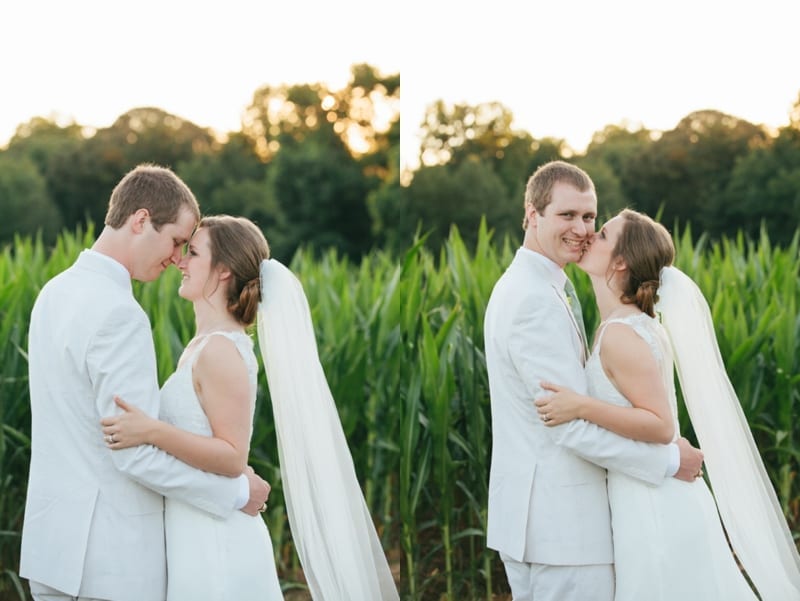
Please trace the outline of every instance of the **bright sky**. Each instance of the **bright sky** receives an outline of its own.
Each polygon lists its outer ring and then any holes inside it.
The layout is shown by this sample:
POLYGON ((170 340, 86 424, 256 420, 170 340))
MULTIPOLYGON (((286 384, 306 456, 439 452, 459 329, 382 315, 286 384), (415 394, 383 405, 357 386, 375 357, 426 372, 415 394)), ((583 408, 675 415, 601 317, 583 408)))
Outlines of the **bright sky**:
POLYGON ((1 3, 0 12, 0 83, 0 147, 5 145, 17 126, 35 116, 73 118, 82 125, 104 127, 133 107, 154 106, 220 132, 239 130, 241 113, 259 86, 322 81, 336 88, 346 84, 351 64, 367 61, 385 73, 401 72, 401 163, 414 168, 419 146, 418 129, 427 105, 438 99, 473 104, 499 100, 515 114, 515 127, 536 136, 564 138, 575 150, 583 150, 596 130, 626 121, 655 129, 671 129, 691 111, 710 108, 773 127, 787 125, 789 111, 800 90, 796 25, 800 20, 800 3, 796 0, 672 0, 658 3, 636 0, 414 0, 390 3, 383 0, 226 0, 220 3, 201 0, 27 0, 1 3))
POLYGON ((409 59, 402 64, 402 166, 416 167, 419 146, 418 129, 427 104, 440 98, 450 103, 501 102, 513 112, 516 129, 527 131, 536 138, 550 136, 565 139, 576 151, 583 151, 595 132, 626 120, 655 130, 672 130, 683 117, 696 110, 713 109, 774 128, 789 124, 789 112, 800 91, 799 47, 797 29, 800 18, 800 3, 796 0, 671 0, 663 2, 636 0, 462 0, 455 9, 454 3, 429 0, 415 36, 407 36, 409 59))
POLYGON ((106 127, 129 109, 151 105, 222 133, 240 130, 240 118, 259 86, 322 82, 339 89, 347 84, 352 64, 367 62, 386 75, 400 71, 400 48, 397 36, 376 11, 373 0, 306 1, 280 0, 132 0, 25 0, 0 4, 0 90, 0 147, 4 147, 18 126, 35 116, 72 118, 83 126, 106 127))

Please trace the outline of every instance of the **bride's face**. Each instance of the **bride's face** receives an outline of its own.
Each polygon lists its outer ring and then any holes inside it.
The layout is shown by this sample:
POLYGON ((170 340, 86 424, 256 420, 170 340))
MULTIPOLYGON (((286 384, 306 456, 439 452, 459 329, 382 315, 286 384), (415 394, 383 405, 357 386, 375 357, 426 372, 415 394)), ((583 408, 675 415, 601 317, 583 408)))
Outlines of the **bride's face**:
POLYGON ((215 271, 211 269, 211 250, 209 236, 207 230, 200 228, 195 233, 189 242, 186 254, 181 259, 177 266, 183 275, 182 281, 178 291, 179 295, 185 299, 193 301, 209 297, 219 285, 219 278, 215 276, 215 271))
POLYGON ((594 234, 588 247, 577 264, 579 268, 590 275, 606 276, 611 271, 612 254, 624 224, 622 216, 617 216, 606 222, 600 230, 594 234))

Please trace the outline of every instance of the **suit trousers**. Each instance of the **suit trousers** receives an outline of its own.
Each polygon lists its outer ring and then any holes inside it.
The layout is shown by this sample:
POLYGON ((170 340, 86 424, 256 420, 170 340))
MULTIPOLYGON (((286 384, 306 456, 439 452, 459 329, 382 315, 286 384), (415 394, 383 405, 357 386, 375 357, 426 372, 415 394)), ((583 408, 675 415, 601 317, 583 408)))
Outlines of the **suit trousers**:
POLYGON ((34 581, 30 581, 29 583, 32 596, 35 601, 112 601, 110 600, 103 600, 92 598, 69 595, 46 585, 34 581))
POLYGON ((615 591, 613 566, 609 564, 568 566, 552 565, 518 562, 503 553, 499 553, 504 565, 514 601, 613 601, 615 591))

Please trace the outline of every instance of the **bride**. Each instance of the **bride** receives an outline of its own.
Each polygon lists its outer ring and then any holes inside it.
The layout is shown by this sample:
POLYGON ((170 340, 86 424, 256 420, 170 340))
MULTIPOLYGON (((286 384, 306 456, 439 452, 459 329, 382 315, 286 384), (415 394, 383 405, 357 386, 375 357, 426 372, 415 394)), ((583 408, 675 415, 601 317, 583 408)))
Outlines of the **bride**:
MULTIPOLYGON (((283 486, 292 535, 313 599, 329 601, 395 601, 398 594, 355 474, 353 463, 319 358, 307 300, 298 279, 280 263, 269 259, 269 248, 260 229, 247 219, 224 215, 203 218, 178 266, 184 276, 178 294, 194 304, 197 333, 184 350, 176 370, 162 386, 160 419, 151 418, 120 398, 116 400, 123 413, 102 420, 106 444, 113 450, 151 443, 200 470, 237 476, 246 468, 256 399, 257 362, 247 328, 258 317, 258 336, 273 405, 283 486)), ((168 579, 168 601, 189 599, 275 601, 283 599, 275 567, 270 539, 263 519, 236 512, 224 521, 174 499, 164 500, 168 579)))
POLYGON ((738 401, 724 370, 706 301, 693 281, 671 265, 675 250, 667 230, 643 214, 625 209, 597 233, 577 266, 590 275, 602 321, 586 368, 590 396, 583 396, 557 384, 543 384, 555 394, 535 401, 544 424, 553 426, 581 418, 632 439, 666 443, 678 436, 677 409, 673 375, 673 351, 686 405, 705 458, 706 468, 717 503, 702 477, 690 483, 668 477, 660 487, 650 487, 623 474, 608 471, 608 489, 611 508, 616 580, 616 601, 657 600, 748 601, 757 599, 730 550, 731 546, 763 601, 800 601, 800 559, 738 401))

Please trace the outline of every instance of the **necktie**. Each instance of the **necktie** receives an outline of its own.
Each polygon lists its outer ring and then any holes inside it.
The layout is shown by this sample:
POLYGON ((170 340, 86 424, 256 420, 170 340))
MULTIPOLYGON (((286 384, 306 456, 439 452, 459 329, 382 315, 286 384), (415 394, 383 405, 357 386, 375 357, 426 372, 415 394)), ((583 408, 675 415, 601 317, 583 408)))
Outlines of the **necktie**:
POLYGON ((575 288, 571 281, 567 278, 564 289, 568 302, 580 330, 581 337, 584 347, 584 349, 588 354, 587 339, 580 302, 577 296, 575 288))

